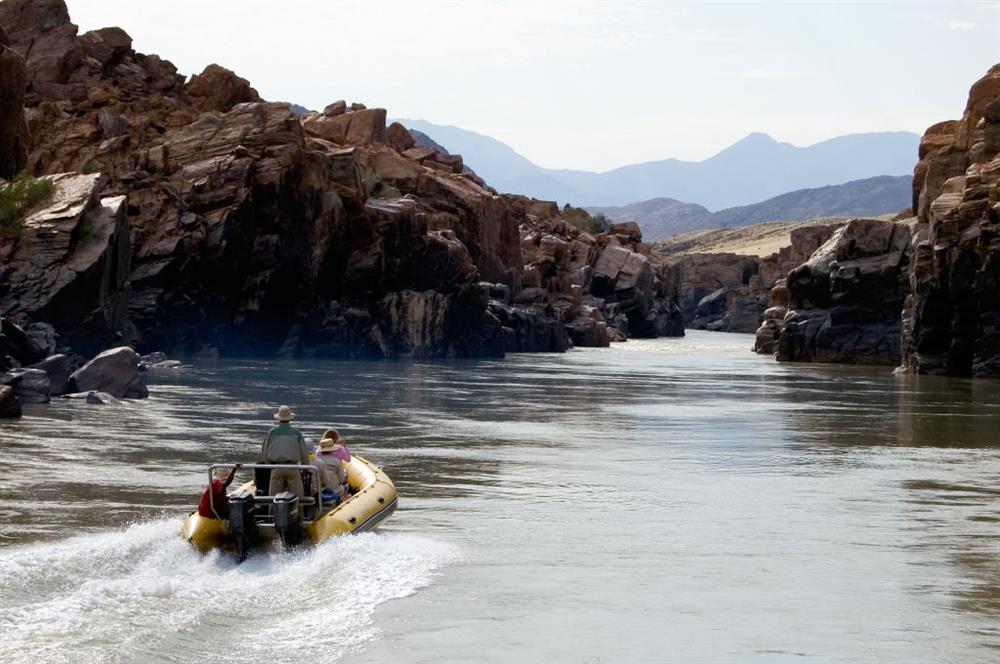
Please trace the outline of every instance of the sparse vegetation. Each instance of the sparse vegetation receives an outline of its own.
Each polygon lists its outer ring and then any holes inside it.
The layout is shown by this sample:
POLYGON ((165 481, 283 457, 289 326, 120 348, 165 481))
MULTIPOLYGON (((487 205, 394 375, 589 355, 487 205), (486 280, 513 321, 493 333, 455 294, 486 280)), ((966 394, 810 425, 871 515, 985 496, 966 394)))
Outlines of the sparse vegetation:
POLYGON ((538 258, 538 254, 536 250, 532 249, 528 249, 522 248, 521 254, 522 256, 522 265, 528 265, 534 262, 538 258))
POLYGON ((364 168, 361 177, 363 187, 366 193, 367 197, 389 199, 402 197, 402 193, 395 185, 384 182, 375 170, 364 168))
POLYGON ((564 219, 572 225, 580 230, 596 235, 610 231, 612 224, 604 214, 590 215, 584 208, 576 208, 566 203, 562 211, 564 219))
POLYGON ((99 167, 92 161, 88 161, 82 165, 81 169, 81 173, 87 175, 92 174, 98 171, 99 167))
POLYGON ((26 212, 41 203, 51 198, 55 190, 55 184, 49 179, 31 177, 26 173, 21 173, 13 181, 0 184, 0 235, 8 237, 20 237, 23 230, 23 218, 26 212))
POLYGON ((78 243, 88 240, 97 236, 97 227, 93 219, 89 213, 85 213, 73 231, 73 235, 74 241, 78 243))

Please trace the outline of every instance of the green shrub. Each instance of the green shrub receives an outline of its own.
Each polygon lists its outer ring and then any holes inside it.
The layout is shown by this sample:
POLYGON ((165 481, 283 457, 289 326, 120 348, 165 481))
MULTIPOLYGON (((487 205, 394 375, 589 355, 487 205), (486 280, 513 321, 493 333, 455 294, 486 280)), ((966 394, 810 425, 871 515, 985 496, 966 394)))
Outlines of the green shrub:
POLYGON ((377 171, 373 169, 363 168, 361 174, 362 185, 367 197, 373 198, 394 199, 402 197, 402 193, 395 185, 383 181, 377 171))
POLYGON ((73 240, 78 243, 85 241, 98 236, 97 228, 92 217, 86 212, 73 231, 73 240))
POLYGON ((583 208, 576 208, 566 203, 562 211, 563 218, 569 223, 578 229, 594 235, 609 232, 611 228, 611 223, 604 214, 599 214, 592 216, 583 208))
POLYGON ((0 184, 0 234, 10 237, 19 237, 23 229, 23 217, 25 213, 39 204, 50 199, 55 191, 55 184, 50 179, 35 178, 25 173, 21 173, 13 181, 0 184))
POLYGON ((90 160, 82 165, 81 169, 81 173, 87 175, 92 174, 98 171, 99 167, 90 160))
POLYGON ((534 262, 538 258, 538 254, 536 250, 532 249, 528 249, 522 248, 522 265, 528 265, 534 262))

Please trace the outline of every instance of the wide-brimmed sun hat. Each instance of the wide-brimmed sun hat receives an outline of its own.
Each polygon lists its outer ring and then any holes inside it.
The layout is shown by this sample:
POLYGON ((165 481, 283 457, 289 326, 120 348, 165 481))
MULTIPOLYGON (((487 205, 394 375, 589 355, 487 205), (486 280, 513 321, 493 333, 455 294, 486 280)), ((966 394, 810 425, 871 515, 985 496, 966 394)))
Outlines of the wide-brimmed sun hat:
POLYGON ((319 449, 322 451, 331 451, 335 449, 340 443, 339 439, 328 438, 324 437, 319 444, 319 449))
POLYGON ((274 415, 274 419, 280 422, 286 422, 290 421, 294 419, 295 415, 290 409, 287 405, 282 405, 274 415))

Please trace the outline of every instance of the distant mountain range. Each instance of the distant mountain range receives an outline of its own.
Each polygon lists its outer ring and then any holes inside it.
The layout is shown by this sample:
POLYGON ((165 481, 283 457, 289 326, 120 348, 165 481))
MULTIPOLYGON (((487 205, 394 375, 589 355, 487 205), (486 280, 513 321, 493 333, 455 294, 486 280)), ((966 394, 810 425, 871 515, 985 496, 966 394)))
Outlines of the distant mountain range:
POLYGON ((698 162, 669 159, 631 165, 600 173, 587 171, 546 169, 535 164, 496 139, 456 127, 437 125, 421 120, 400 119, 401 124, 423 133, 452 152, 460 154, 468 165, 496 189, 579 206, 620 206, 640 201, 667 197, 680 201, 693 201, 712 211, 754 203, 800 189, 821 187, 885 175, 910 175, 917 158, 919 135, 907 132, 889 132, 845 135, 803 148, 779 142, 765 134, 754 133, 708 159, 698 162))
POLYGON ((912 195, 912 176, 879 176, 837 185, 793 191, 756 204, 729 208, 712 213, 703 206, 667 198, 659 198, 619 207, 591 207, 587 210, 594 214, 601 213, 613 221, 634 221, 638 223, 647 241, 696 230, 740 227, 769 221, 799 221, 822 217, 860 217, 896 213, 910 206, 912 195))

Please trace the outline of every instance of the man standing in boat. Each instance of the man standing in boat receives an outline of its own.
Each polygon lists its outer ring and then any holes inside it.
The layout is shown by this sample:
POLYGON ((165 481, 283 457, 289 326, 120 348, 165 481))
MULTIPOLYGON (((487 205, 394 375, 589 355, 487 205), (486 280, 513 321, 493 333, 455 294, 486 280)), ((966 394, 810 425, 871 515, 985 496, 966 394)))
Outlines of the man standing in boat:
MULTIPOLYGON (((279 423, 269 431, 264 440, 262 447, 262 462, 269 464, 300 464, 305 465, 309 463, 309 452, 302 433, 290 424, 295 415, 287 405, 281 405, 274 417, 279 423)), ((304 493, 301 475, 298 469, 282 469, 278 468, 271 471, 268 492, 272 496, 287 490, 296 494, 301 498, 304 493)))

